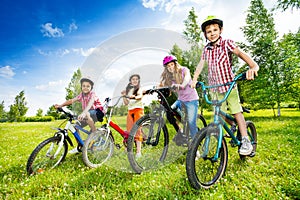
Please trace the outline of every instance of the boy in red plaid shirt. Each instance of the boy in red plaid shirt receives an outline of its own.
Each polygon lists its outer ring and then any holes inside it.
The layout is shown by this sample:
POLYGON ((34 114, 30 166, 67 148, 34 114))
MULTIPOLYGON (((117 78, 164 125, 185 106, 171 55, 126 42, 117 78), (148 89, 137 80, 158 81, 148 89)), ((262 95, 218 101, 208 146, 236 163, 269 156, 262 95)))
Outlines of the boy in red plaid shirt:
MULTIPOLYGON (((194 87, 197 82, 198 77, 202 70, 205 62, 207 62, 208 66, 208 80, 210 85, 214 85, 223 84, 234 80, 234 74, 232 70, 232 54, 236 55, 243 60, 249 65, 250 69, 247 71, 246 76, 247 80, 254 80, 254 77, 258 75, 257 71, 259 70, 259 67, 253 59, 239 49, 233 41, 229 39, 224 39, 220 36, 223 30, 223 21, 219 19, 214 16, 208 16, 206 20, 202 23, 201 27, 204 34, 206 38, 209 42, 204 48, 200 61, 195 71, 193 79, 192 87, 194 87)), ((242 137, 242 145, 239 151, 240 155, 248 155, 252 152, 253 148, 248 138, 246 127, 246 123, 244 117, 242 113, 242 108, 240 104, 239 94, 236 86, 230 94, 226 102, 224 102, 221 109, 225 111, 227 103, 231 114, 233 114, 238 124, 242 137)), ((217 93, 217 98, 222 99, 229 86, 223 86, 217 88, 215 92, 217 93)))

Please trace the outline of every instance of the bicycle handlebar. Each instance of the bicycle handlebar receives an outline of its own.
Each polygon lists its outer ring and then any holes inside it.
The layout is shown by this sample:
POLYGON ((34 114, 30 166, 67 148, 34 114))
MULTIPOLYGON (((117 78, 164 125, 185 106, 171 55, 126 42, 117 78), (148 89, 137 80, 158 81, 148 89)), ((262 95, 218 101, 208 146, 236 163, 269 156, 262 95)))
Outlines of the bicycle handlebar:
POLYGON ((242 72, 244 73, 241 73, 236 76, 235 77, 233 81, 225 83, 226 84, 211 85, 211 86, 203 84, 205 83, 203 82, 197 82, 196 87, 197 88, 201 87, 202 88, 205 100, 208 104, 214 104, 212 105, 222 104, 228 97, 230 93, 237 81, 244 80, 246 80, 246 72, 242 72), (209 100, 208 97, 207 89, 217 88, 223 86, 230 86, 228 90, 225 94, 224 98, 220 100, 209 100))
POLYGON ((162 94, 168 96, 170 93, 170 91, 175 89, 175 87, 170 86, 166 86, 164 87, 157 87, 143 91, 143 95, 152 94, 155 92, 159 92, 157 93, 162 94))

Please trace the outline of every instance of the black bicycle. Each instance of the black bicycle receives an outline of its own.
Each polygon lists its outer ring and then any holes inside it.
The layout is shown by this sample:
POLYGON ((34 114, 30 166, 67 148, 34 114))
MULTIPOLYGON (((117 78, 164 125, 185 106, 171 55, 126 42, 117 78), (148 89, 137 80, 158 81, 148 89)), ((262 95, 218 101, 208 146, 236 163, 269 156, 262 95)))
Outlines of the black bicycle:
MULTIPOLYGON (((172 109, 167 101, 166 97, 170 96, 172 88, 168 87, 158 88, 150 89, 144 92, 145 95, 152 95, 157 97, 157 101, 152 102, 153 107, 152 111, 139 119, 134 125, 128 138, 127 146, 128 158, 131 166, 136 173, 140 173, 144 171, 152 169, 162 165, 166 158, 169 146, 169 137, 172 136, 178 146, 187 146, 189 143, 189 129, 187 119, 184 110, 180 113, 172 109), (139 135, 143 135, 142 150, 141 149, 142 157, 136 157, 136 147, 134 138, 139 135), (171 125, 174 129, 167 128, 171 125)), ((199 114, 197 120, 197 127, 200 129, 208 125, 207 124, 203 116, 199 114)))
MULTIPOLYGON (((201 87, 203 91, 204 97, 207 103, 213 105, 214 109, 214 121, 204 128, 200 130, 200 133, 196 135, 188 151, 186 159, 186 170, 189 181, 193 188, 197 189, 210 187, 214 184, 222 177, 225 172, 228 160, 228 149, 223 128, 230 135, 231 139, 230 143, 232 147, 236 147, 240 148, 242 139, 241 134, 237 126, 237 132, 235 136, 234 130, 229 128, 224 119, 225 118, 236 123, 237 123, 234 117, 222 111, 220 108, 223 102, 225 102, 234 86, 238 80, 245 80, 245 73, 238 74, 233 81, 222 85, 207 86, 202 82, 198 82, 198 87, 201 87), (222 100, 209 100, 208 97, 207 89, 223 86, 225 85, 231 86, 227 92, 222 100)), ((254 123, 250 121, 246 121, 247 132, 253 147, 253 150, 249 156, 250 157, 256 156, 255 155, 257 144, 257 132, 254 123)), ((245 159, 246 156, 239 154, 241 159, 245 159)))

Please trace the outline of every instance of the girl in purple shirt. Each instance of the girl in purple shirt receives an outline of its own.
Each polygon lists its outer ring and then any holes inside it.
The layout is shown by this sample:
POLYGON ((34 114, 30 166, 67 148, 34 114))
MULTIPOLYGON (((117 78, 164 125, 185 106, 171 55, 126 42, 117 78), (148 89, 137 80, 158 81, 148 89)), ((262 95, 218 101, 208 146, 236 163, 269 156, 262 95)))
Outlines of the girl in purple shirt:
POLYGON ((188 68, 182 66, 178 63, 176 58, 172 56, 166 56, 163 61, 164 70, 161 76, 160 86, 170 86, 175 87, 178 95, 178 98, 172 106, 171 105, 172 109, 180 109, 184 105, 186 109, 186 112, 190 130, 190 137, 193 139, 198 130, 196 124, 197 115, 199 104, 199 98, 196 90, 190 87, 191 81, 192 83, 190 72, 188 68))

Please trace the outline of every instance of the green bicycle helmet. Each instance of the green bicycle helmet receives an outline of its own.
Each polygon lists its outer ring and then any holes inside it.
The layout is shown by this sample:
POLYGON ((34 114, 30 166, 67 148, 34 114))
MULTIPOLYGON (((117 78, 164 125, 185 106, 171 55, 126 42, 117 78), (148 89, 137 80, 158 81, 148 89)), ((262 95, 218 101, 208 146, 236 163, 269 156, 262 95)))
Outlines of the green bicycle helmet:
POLYGON ((216 16, 211 15, 207 17, 204 21, 201 26, 202 31, 205 33, 205 30, 206 26, 213 24, 218 24, 220 27, 221 29, 223 26, 223 21, 217 18, 216 16))

